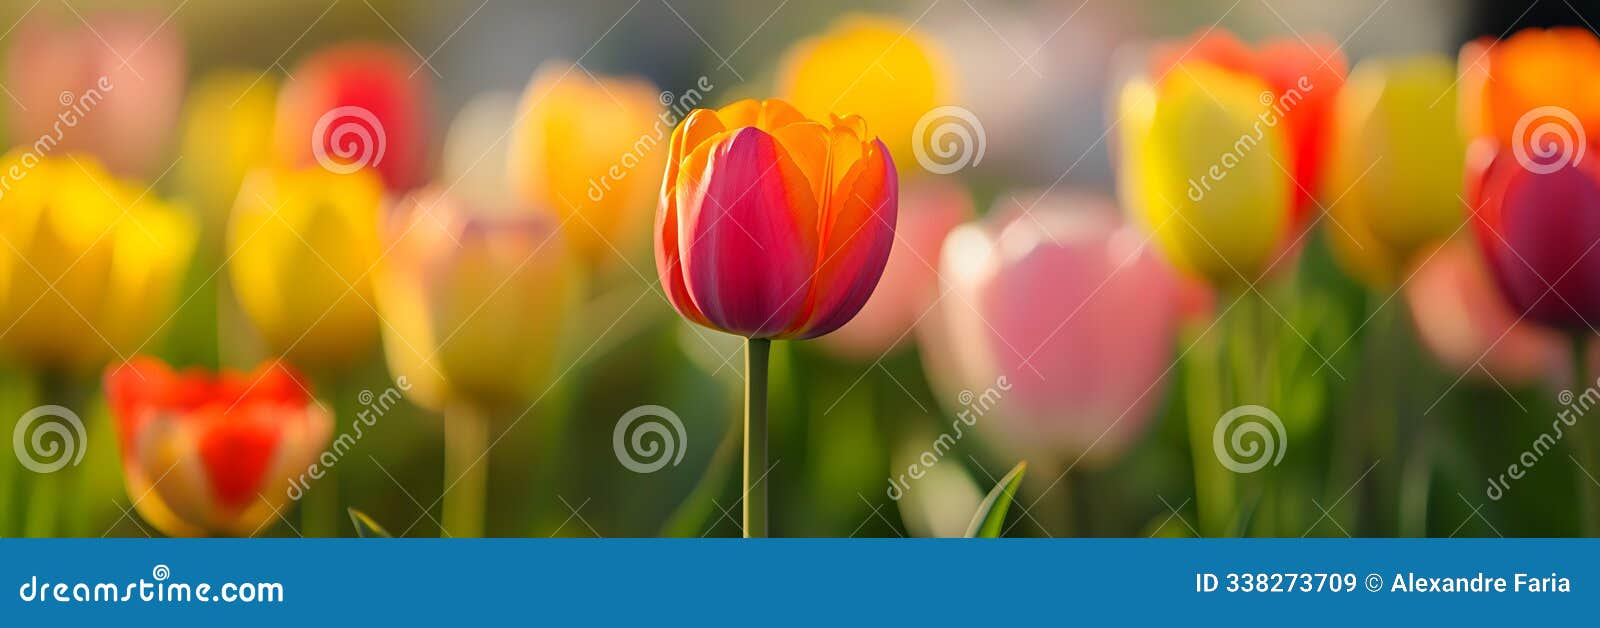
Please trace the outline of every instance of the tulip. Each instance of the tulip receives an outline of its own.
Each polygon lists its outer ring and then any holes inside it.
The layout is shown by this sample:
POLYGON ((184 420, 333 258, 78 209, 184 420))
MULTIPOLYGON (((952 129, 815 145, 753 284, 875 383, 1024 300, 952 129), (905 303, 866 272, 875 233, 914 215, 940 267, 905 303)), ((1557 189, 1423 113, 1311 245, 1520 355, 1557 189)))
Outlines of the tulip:
POLYGON ((8 352, 34 368, 72 374, 98 371, 110 358, 120 358, 147 345, 165 325, 196 239, 196 227, 187 215, 132 184, 112 178, 90 155, 73 155, 58 160, 20 148, 0 159, 0 236, 9 246, 0 256, 0 338, 8 352))
POLYGON ((227 230, 228 263, 233 289, 240 306, 274 354, 284 356, 299 367, 321 375, 346 367, 366 356, 376 341, 378 320, 372 303, 370 274, 380 256, 377 221, 383 190, 376 175, 363 171, 340 175, 316 167, 300 171, 258 170, 245 178, 227 230))
POLYGON ((1547 85, 1548 63, 1600 61, 1600 41, 1584 30, 1524 30, 1505 42, 1488 45, 1478 66, 1487 66, 1487 80, 1462 79, 1465 102, 1463 115, 1470 123, 1481 120, 1468 156, 1465 198, 1473 212, 1473 223, 1493 274, 1514 311, 1558 329, 1587 331, 1600 324, 1600 256, 1589 254, 1594 243, 1600 240, 1600 222, 1591 218, 1600 208, 1600 160, 1586 157, 1586 129, 1600 129, 1600 108, 1583 92, 1547 85), (1474 99, 1481 104, 1482 112, 1472 112, 1474 99))
POLYGON ((205 76, 192 87, 185 102, 182 141, 183 158, 177 166, 177 175, 184 194, 202 211, 202 215, 222 225, 237 196, 241 183, 248 172, 269 163, 278 86, 271 77, 245 70, 222 70, 205 76))
POLYGON ((1430 55, 1410 58, 1371 60, 1359 64, 1339 95, 1337 111, 1337 142, 1330 170, 1330 186, 1338 200, 1328 209, 1333 226, 1327 231, 1338 259, 1354 274, 1379 287, 1391 286, 1419 252, 1455 234, 1464 218, 1459 197, 1464 146, 1458 137, 1453 111, 1439 104, 1453 100, 1455 77, 1450 61, 1430 55))
POLYGON ((438 188, 425 188, 401 201, 385 229, 389 251, 375 279, 378 302, 386 320, 384 342, 390 370, 412 386, 411 399, 446 414, 446 484, 455 487, 445 496, 443 528, 452 536, 481 536, 487 471, 488 419, 497 414, 519 413, 533 396, 542 397, 552 384, 557 351, 567 330, 578 291, 576 271, 552 218, 536 214, 470 207, 438 188))
POLYGON ((10 108, 8 118, 12 142, 33 146, 39 154, 90 153, 117 176, 153 178, 170 164, 162 158, 176 120, 182 96, 187 62, 181 31, 157 13, 109 12, 80 16, 31 11, 12 35, 7 58, 6 98, 0 98, 10 108))
POLYGON ((1082 459, 1086 465, 1111 462, 1144 432, 1159 402, 1179 319, 1178 276, 1143 243, 1144 237, 1122 223, 1114 206, 1099 198, 1059 195, 1046 198, 1027 212, 1007 211, 957 228, 946 238, 939 264, 940 276, 952 294, 939 301, 917 332, 925 368, 941 399, 953 402, 952 412, 991 436, 1003 448, 1036 457, 1082 459))
POLYGON ((176 372, 157 359, 141 356, 108 370, 105 379, 106 396, 117 426, 128 495, 143 518, 168 536, 252 536, 277 517, 292 492, 290 480, 305 473, 330 439, 332 416, 311 396, 302 377, 280 363, 266 362, 249 374, 226 370, 214 374, 195 369, 176 372))
POLYGON ((1466 374, 1481 368, 1494 381, 1509 385, 1526 384, 1551 375, 1562 362, 1563 344, 1559 334, 1520 318, 1501 297, 1475 245, 1468 240, 1452 240, 1424 259, 1405 285, 1405 295, 1416 330, 1422 342, 1438 360, 1451 370, 1466 374))
MULTIPOLYGON (((1600 39, 1582 28, 1526 29, 1504 41, 1480 40, 1464 47, 1461 54, 1461 114, 1463 130, 1473 139, 1466 157, 1465 198, 1488 266, 1506 300, 1519 315, 1568 333, 1577 387, 1589 385, 1588 346, 1600 319, 1600 256, 1591 255, 1600 238, 1600 163, 1589 152, 1588 130, 1600 129, 1600 102, 1586 84, 1563 79, 1600 69, 1600 39), (1550 73, 1556 66, 1564 69, 1561 78, 1550 73)), ((1579 422, 1573 442, 1585 469, 1598 467, 1591 428, 1579 422)), ((1600 489, 1587 489, 1583 519, 1590 534, 1600 534, 1600 489)), ((1581 486, 1593 485, 1586 476, 1578 478, 1581 486)))
POLYGON ((648 207, 654 179, 648 174, 660 171, 665 161, 665 147, 659 145, 672 121, 663 117, 659 90, 643 79, 603 77, 594 78, 564 62, 547 62, 535 73, 522 97, 510 147, 509 174, 517 197, 524 206, 552 213, 562 222, 577 252, 591 264, 632 251, 648 222, 648 207))
POLYGON ((463 206, 462 201, 437 188, 425 188, 401 201, 386 228, 389 252, 375 277, 379 307, 391 324, 384 328, 384 342, 391 370, 420 386, 412 398, 437 410, 456 402, 494 409, 510 408, 537 394, 552 378, 556 351, 568 325, 577 285, 576 269, 551 218, 536 215, 486 214, 485 210, 463 206))
POLYGON ((889 17, 851 15, 838 19, 826 32, 796 44, 784 57, 779 79, 779 93, 809 118, 820 120, 830 115, 859 115, 872 123, 880 138, 884 138, 896 163, 913 163, 913 136, 917 122, 931 110, 948 103, 956 90, 952 69, 932 40, 910 25, 889 17))
POLYGON ((1147 76, 1133 78, 1120 90, 1119 186, 1125 205, 1150 232, 1168 258, 1180 268, 1223 288, 1253 281, 1270 268, 1300 227, 1322 182, 1331 108, 1345 73, 1342 54, 1329 42, 1271 41, 1253 50, 1227 34, 1213 34, 1157 49, 1147 76))
POLYGON ((745 470, 745 535, 766 535, 766 493, 756 479, 766 473, 766 360, 771 339, 802 339, 820 336, 847 324, 872 294, 886 263, 894 236, 899 180, 887 148, 860 117, 832 117, 827 125, 806 118, 788 103, 774 99, 741 101, 718 110, 695 110, 674 131, 655 224, 656 267, 669 301, 686 318, 703 326, 748 338, 745 470))
POLYGON ((834 354, 854 360, 874 360, 907 344, 913 329, 939 294, 937 267, 940 248, 949 232, 974 214, 967 192, 959 186, 930 179, 908 187, 901 199, 895 240, 878 287, 854 318, 834 332, 819 339, 822 346, 834 354))
POLYGON ((424 73, 416 72, 416 58, 392 47, 373 44, 348 44, 323 50, 302 62, 292 74, 293 80, 285 85, 279 97, 275 130, 275 153, 283 166, 298 167, 317 165, 341 173, 370 168, 377 171, 388 191, 406 191, 424 183, 427 176, 431 87, 424 73))

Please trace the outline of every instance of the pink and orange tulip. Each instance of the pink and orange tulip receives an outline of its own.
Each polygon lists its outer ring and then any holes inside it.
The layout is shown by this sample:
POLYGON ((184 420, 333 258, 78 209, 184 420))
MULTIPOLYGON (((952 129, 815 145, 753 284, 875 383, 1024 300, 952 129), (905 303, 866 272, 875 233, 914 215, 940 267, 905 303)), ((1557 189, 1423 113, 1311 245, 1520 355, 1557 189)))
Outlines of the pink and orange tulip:
POLYGON ((128 493, 142 517, 168 536, 252 536, 274 519, 290 496, 290 479, 305 472, 328 441, 332 427, 330 414, 311 397, 303 378, 280 363, 267 362, 248 374, 227 370, 214 374, 195 369, 177 372, 155 358, 139 357, 109 370, 105 377, 106 395, 117 426, 128 493))
POLYGON ((895 166, 886 147, 859 117, 833 117, 827 124, 808 119, 783 100, 744 100, 718 110, 694 110, 674 132, 657 214, 655 234, 657 270, 670 302, 684 317, 703 326, 749 338, 804 339, 826 334, 847 323, 868 300, 885 266, 893 242, 899 193, 895 166))

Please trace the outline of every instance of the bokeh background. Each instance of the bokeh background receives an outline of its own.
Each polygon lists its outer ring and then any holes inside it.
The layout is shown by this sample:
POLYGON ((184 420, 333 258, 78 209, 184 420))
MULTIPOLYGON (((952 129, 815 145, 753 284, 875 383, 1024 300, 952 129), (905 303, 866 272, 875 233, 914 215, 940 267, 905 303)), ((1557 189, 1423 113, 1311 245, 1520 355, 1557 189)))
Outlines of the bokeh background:
MULTIPOLYGON (((783 94, 786 54, 862 15, 902 25, 942 60, 943 91, 933 104, 962 106, 982 122, 983 159, 950 174, 932 174, 901 153, 903 237, 917 212, 947 216, 922 260, 932 274, 943 231, 960 222, 1046 202, 1083 214, 1116 202, 1114 101, 1130 50, 1217 26, 1248 40, 1326 36, 1339 44, 1352 67, 1372 56, 1435 52, 1449 60, 1473 37, 1600 18, 1592 3, 1402 0, 1081 1, 913 0, 904 2, 619 0, 568 2, 341 0, 126 2, 31 0, 0 6, 4 136, 11 147, 32 143, 63 89, 84 90, 67 78, 112 73, 118 85, 68 140, 74 154, 104 163, 136 196, 164 199, 195 224, 195 242, 149 341, 119 347, 92 368, 40 368, 27 347, 60 343, 116 344, 65 326, 7 323, 12 349, 0 373, 0 417, 15 418, 44 403, 72 407, 86 423, 83 462, 56 474, 38 474, 0 455, 0 536, 145 536, 160 533, 136 511, 99 373, 140 352, 180 366, 251 368, 283 351, 244 309, 227 233, 244 165, 269 162, 273 147, 239 138, 253 107, 275 121, 282 91, 318 88, 302 63, 328 48, 359 41, 387 45, 406 66, 398 74, 429 85, 406 109, 416 135, 389 135, 389 162, 413 160, 416 183, 442 182, 472 205, 496 205, 518 185, 509 126, 540 67, 575 85, 575 111, 623 108, 622 75, 645 97, 702 88, 705 107, 783 94)), ((896 499, 891 484, 986 392, 946 382, 921 313, 833 338, 775 345, 772 370, 772 534, 779 536, 949 536, 961 534, 983 495, 1019 460, 1029 460, 1007 536, 1562 536, 1580 533, 1575 497, 1585 488, 1565 454, 1555 455, 1496 500, 1485 485, 1549 426, 1572 376, 1553 340, 1538 338, 1503 371, 1484 367, 1473 328, 1430 342, 1418 328, 1460 326, 1488 285, 1470 259, 1397 289, 1370 290, 1335 261, 1322 226, 1308 237, 1291 270, 1260 285, 1270 307, 1216 319, 1227 303, 1198 285, 1123 294, 1074 323, 1071 334, 1099 352, 1045 359, 1063 390, 1110 372, 1130 379, 1083 391, 1029 416, 1066 424, 1136 405, 1125 442, 1088 456, 1082 438, 989 426, 1016 419, 986 413, 896 499), (1212 451, 1193 452, 1186 418, 1199 403, 1183 356, 1212 324, 1229 330, 1229 359, 1257 364, 1288 447, 1280 464, 1227 480, 1228 505, 1206 513, 1200 502, 1212 451), (1117 362, 1159 350, 1157 376, 1117 362), (1169 309, 1173 320, 1149 321, 1140 313, 1169 309)), ((496 536, 738 536, 742 339, 699 328, 679 317, 660 292, 646 226, 579 254, 582 275, 565 326, 522 350, 551 352, 555 368, 516 405, 491 417, 484 533, 496 536), (646 404, 663 406, 681 419, 681 460, 644 474, 622 465, 613 440, 620 417, 646 404)), ((440 536, 447 473, 441 414, 407 399, 391 406, 300 500, 287 502, 252 533, 265 536, 352 536, 346 508, 357 508, 397 535, 440 536)), ((334 412, 334 434, 397 383, 382 337, 406 324, 372 320, 372 341, 333 368, 306 368, 314 393, 334 412)), ((1009 307, 1020 314, 1097 292, 1093 250, 1082 259, 1017 278, 1009 307)), ((611 209, 649 224, 660 161, 628 173, 648 191, 611 209)), ((610 115, 602 132, 563 122, 571 151, 584 151, 585 133, 639 136, 650 124, 610 115)), ((300 297, 290 268, 268 300, 290 309, 300 297)), ((524 334, 513 316, 488 333, 515 348, 524 334)), ((365 246, 336 232, 308 247, 337 252, 365 246)), ((349 303, 353 318, 386 318, 383 304, 349 303)), ((601 230, 568 222, 568 245, 601 230)), ((303 253, 258 254, 265 267, 303 253)), ((383 191, 390 212, 400 192, 383 191)), ((28 257, 19 243, 4 255, 28 257)))

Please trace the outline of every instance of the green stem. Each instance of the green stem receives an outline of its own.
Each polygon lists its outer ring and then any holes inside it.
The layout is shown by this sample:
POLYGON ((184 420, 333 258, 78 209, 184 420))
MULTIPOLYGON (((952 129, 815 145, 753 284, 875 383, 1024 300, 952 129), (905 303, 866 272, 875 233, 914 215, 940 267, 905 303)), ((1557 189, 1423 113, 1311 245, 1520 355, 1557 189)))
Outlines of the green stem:
MULTIPOLYGON (((28 471, 31 484, 24 520, 23 535, 29 537, 51 537, 70 533, 65 527, 72 525, 71 518, 76 514, 83 499, 80 489, 83 483, 84 469, 69 461, 64 467, 48 472, 28 471)), ((60 405, 81 416, 92 416, 81 405, 81 387, 75 385, 71 377, 58 373, 45 373, 39 378, 36 402, 40 405, 60 405)), ((69 440, 58 442, 60 452, 70 460, 79 449, 87 446, 86 438, 80 438, 79 433, 68 429, 73 434, 69 440)), ((41 417, 38 424, 56 419, 41 417)), ((81 436, 90 436, 85 429, 81 436)))
POLYGON ((1200 533, 1205 536, 1222 536, 1228 527, 1228 521, 1234 512, 1235 492, 1234 477, 1218 461, 1213 451, 1212 436, 1215 423, 1224 411, 1221 407, 1226 387, 1221 372, 1223 358, 1220 346, 1223 341, 1207 329, 1194 342, 1193 351, 1185 360, 1186 375, 1187 427, 1194 474, 1196 501, 1200 533))
MULTIPOLYGON (((1600 536, 1600 489, 1589 476, 1600 468, 1596 462, 1594 432, 1587 417, 1579 416, 1572 427, 1574 438, 1572 446, 1582 464, 1577 478, 1582 496, 1581 529, 1586 536, 1600 536)), ((1571 337, 1571 356, 1573 368, 1574 382, 1571 392, 1575 399, 1582 399, 1593 384, 1587 357, 1590 339, 1588 333, 1576 332, 1571 337)))
POLYGON ((489 431, 487 415, 480 409, 464 404, 448 406, 445 413, 445 472, 441 536, 470 538, 483 536, 487 492, 489 431))
MULTIPOLYGON (((334 538, 340 536, 340 531, 349 521, 346 509, 341 503, 341 473, 338 464, 324 467, 322 473, 305 493, 300 505, 300 526, 296 533, 309 538, 334 538)), ((360 409, 349 378, 336 375, 323 375, 316 379, 316 391, 326 391, 326 400, 335 419, 336 430, 338 423, 345 422, 356 416, 360 409)))
POLYGON ((768 450, 767 446, 768 432, 767 400, 768 360, 771 340, 756 338, 746 340, 746 386, 743 488, 744 492, 743 529, 745 538, 765 538, 768 534, 768 496, 766 487, 763 483, 767 465, 768 450))

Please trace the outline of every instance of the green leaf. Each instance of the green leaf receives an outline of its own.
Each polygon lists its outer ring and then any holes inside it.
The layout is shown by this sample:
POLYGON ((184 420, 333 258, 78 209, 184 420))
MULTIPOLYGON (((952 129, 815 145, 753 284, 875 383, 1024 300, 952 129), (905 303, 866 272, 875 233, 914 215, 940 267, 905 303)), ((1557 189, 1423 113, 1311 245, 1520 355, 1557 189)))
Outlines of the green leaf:
POLYGON ((354 508, 347 508, 348 513, 354 525, 358 538, 392 538, 391 534, 369 516, 354 508))
POLYGON ((965 536, 969 538, 999 538, 1007 512, 1026 469, 1027 465, 1025 460, 1020 462, 997 483, 980 504, 970 523, 965 536))

